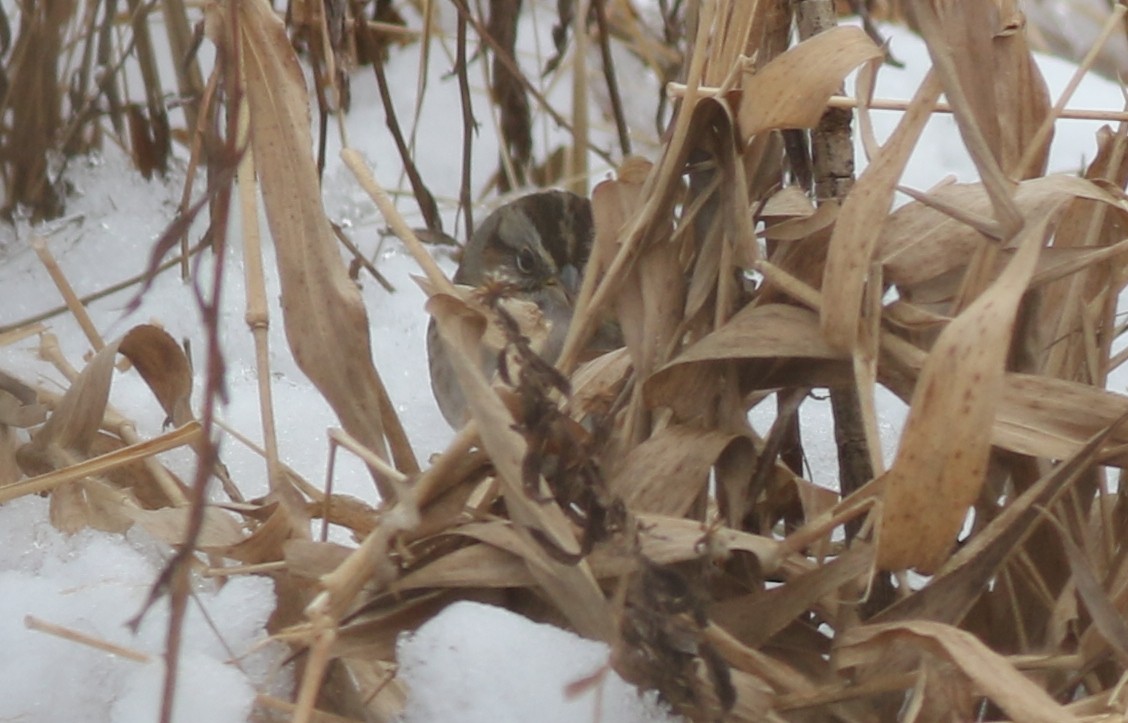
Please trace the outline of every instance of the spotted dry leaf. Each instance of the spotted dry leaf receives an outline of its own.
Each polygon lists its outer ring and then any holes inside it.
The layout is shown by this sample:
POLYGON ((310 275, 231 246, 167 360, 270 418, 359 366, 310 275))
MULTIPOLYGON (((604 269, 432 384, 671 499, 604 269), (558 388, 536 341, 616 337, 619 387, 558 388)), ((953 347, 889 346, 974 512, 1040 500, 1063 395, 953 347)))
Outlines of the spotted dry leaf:
POLYGON ((971 504, 976 500, 984 483, 990 447, 990 430, 1001 395, 1006 359, 1018 305, 1027 289, 1053 216, 1045 213, 1039 218, 1029 220, 1019 239, 1019 249, 998 280, 945 328, 928 356, 915 389, 898 453, 891 469, 884 476, 884 497, 878 535, 878 566, 886 570, 915 568, 924 573, 933 572, 946 560, 971 504))
MULTIPOLYGON (((322 205, 320 184, 311 146, 309 103, 302 70, 280 17, 262 0, 239 3, 242 58, 250 126, 250 137, 267 218, 277 252, 284 326, 295 361, 330 403, 346 431, 369 448, 386 457, 379 379, 371 358, 368 316, 358 289, 341 258, 337 242, 322 205)), ((387 497, 392 491, 378 479, 381 494, 387 497)))

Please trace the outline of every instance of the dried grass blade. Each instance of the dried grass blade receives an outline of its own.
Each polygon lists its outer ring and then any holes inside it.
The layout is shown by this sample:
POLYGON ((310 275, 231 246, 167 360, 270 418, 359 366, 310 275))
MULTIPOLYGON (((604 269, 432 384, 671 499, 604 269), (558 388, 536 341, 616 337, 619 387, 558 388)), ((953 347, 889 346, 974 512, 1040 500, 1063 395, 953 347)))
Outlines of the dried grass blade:
MULTIPOLYGON (((348 276, 322 205, 317 172, 312 155, 308 98, 301 69, 280 18, 266 2, 255 0, 239 4, 243 71, 250 114, 251 137, 269 226, 277 248, 285 331, 296 361, 330 403, 345 429, 371 449, 386 457, 378 375, 371 361, 368 318, 357 287, 348 276)), ((393 492, 379 476, 376 485, 385 497, 393 492)), ((397 460, 401 467, 414 465, 414 460, 397 460)))
POLYGON ((46 422, 20 450, 18 459, 28 474, 37 474, 62 467, 73 461, 73 456, 85 457, 105 416, 117 352, 121 343, 121 338, 105 346, 91 358, 82 372, 73 382, 46 422))
POLYGON ((1078 595, 1084 603, 1096 629, 1113 650, 1122 666, 1128 663, 1128 623, 1109 597, 1109 593, 1097 578, 1089 559, 1063 526, 1056 520, 1050 518, 1058 532, 1068 559, 1070 571, 1078 595))
POLYGON ((1026 33, 1026 20, 1017 6, 1017 0, 996 0, 998 18, 991 44, 994 75, 992 89, 995 97, 999 129, 998 155, 1002 168, 1009 176, 1020 180, 1044 175, 1049 156, 1051 134, 1041 132, 1047 120, 1052 128, 1050 95, 1045 80, 1031 52, 1026 33))
POLYGON ((853 26, 841 26, 819 34, 791 48, 771 61, 756 73, 745 75, 742 82, 742 96, 737 114, 739 131, 744 142, 762 131, 785 128, 813 128, 824 113, 827 101, 841 86, 846 76, 858 66, 868 61, 883 57, 883 53, 861 29, 853 26))
POLYGON ((1065 723, 1078 720, 1043 690, 1023 675, 1004 657, 994 652, 971 633, 938 623, 922 621, 863 626, 843 631, 835 644, 835 662, 840 669, 873 662, 888 653, 888 647, 895 642, 904 642, 945 659, 957 667, 1012 718, 1027 723, 1065 723))
POLYGON ((1049 507, 1072 484, 1088 471, 1096 461, 1097 453, 1115 433, 1119 432, 1128 417, 1126 413, 1092 438, 1008 505, 982 530, 968 541, 933 578, 929 585, 900 601, 873 618, 872 622, 920 619, 957 624, 961 621, 1001 567, 1030 535, 1043 510, 1049 507))
POLYGON ((891 207, 897 183, 939 96, 940 86, 933 73, 928 73, 893 134, 862 174, 844 202, 831 235, 822 286, 824 302, 820 322, 823 334, 830 346, 844 353, 852 352, 857 340, 861 303, 874 249, 891 207))
POLYGON ((399 592, 420 589, 453 587, 478 589, 532 587, 537 584, 537 579, 531 573, 523 557, 519 554, 505 550, 492 544, 483 543, 462 548, 445 555, 422 568, 406 575, 391 586, 392 591, 399 592))
MULTIPOLYGON (((128 517, 158 539, 172 546, 181 546, 187 542, 191 511, 187 507, 150 510, 127 507, 123 508, 128 517)), ((239 524, 227 513, 214 507, 206 507, 203 512, 203 519, 198 535, 194 540, 196 548, 208 552, 222 552, 244 541, 245 535, 239 524)))
MULTIPOLYGON (((691 57, 686 83, 686 93, 660 164, 649 173, 643 186, 646 197, 643 207, 633 216, 620 235, 621 243, 602 278, 586 273, 575 307, 575 313, 557 364, 562 371, 569 374, 576 367, 581 351, 593 334, 607 304, 616 297, 638 254, 644 238, 653 222, 667 212, 681 176, 681 172, 690 148, 689 132, 699 98, 697 89, 700 85, 706 52, 694 52, 691 57)), ((695 47, 706 48, 716 9, 711 2, 701 7, 695 47)))
POLYGON ((88 459, 61 469, 17 482, 0 488, 0 504, 25 495, 45 492, 65 483, 106 472, 114 468, 166 451, 194 443, 201 437, 200 424, 193 421, 179 428, 147 441, 121 448, 109 453, 88 459))
POLYGON ((992 31, 986 3, 934 3, 930 0, 910 0, 908 9, 926 43, 946 96, 950 102, 963 140, 984 183, 1003 238, 1013 237, 1022 226, 1022 216, 1011 198, 1013 184, 1004 173, 995 155, 999 133, 996 111, 992 75, 983 73, 983 67, 991 67, 987 33, 992 31))
POLYGON ((818 328, 818 317, 809 310, 785 304, 767 304, 760 306, 746 306, 723 326, 708 335, 657 371, 645 382, 644 393, 649 405, 667 405, 690 412, 700 395, 711 393, 718 383, 715 366, 717 362, 744 361, 741 374, 749 388, 761 388, 793 384, 828 384, 852 381, 847 355, 834 350, 824 340, 818 328), (781 359, 789 360, 789 364, 778 364, 781 359))
MULTIPOLYGON (((975 218, 985 219, 990 210, 988 194, 983 184, 955 184, 927 193, 927 204, 919 200, 897 209, 885 224, 874 256, 884 264, 886 280, 902 287, 912 287, 966 264, 973 253, 983 242, 980 230, 965 223, 975 218)), ((1074 199, 1084 199, 1101 202, 1110 208, 1123 210, 1124 206, 1110 194, 1088 179, 1065 175, 1053 175, 1022 182, 1015 191, 1015 202, 1025 217, 1034 216, 1048 209, 1055 209, 1074 199)))
POLYGON ((861 582, 853 588, 859 592, 865 589, 864 578, 873 565, 875 551, 872 545, 858 544, 829 562, 805 574, 789 579, 787 583, 767 591, 721 601, 711 606, 709 613, 712 620, 746 645, 754 649, 758 648, 821 601, 825 602, 825 614, 833 620, 833 614, 840 592, 852 582, 861 582))
POLYGON ((984 481, 991 439, 982 432, 991 426, 1002 392, 1006 357, 1019 303, 1029 284, 1053 215, 1045 213, 1039 218, 1029 220, 1020 237, 1018 251, 996 282, 981 295, 942 332, 929 355, 916 386, 897 457, 885 477, 884 503, 879 525, 878 566, 893 570, 915 567, 925 573, 937 569, 947 557, 969 507, 977 497, 984 481), (938 509, 934 500, 943 498, 947 503, 938 509))
MULTIPOLYGON (((477 423, 482 443, 492 459, 502 483, 508 511, 522 535, 537 534, 564 555, 575 556, 581 549, 564 514, 554 502, 540 503, 532 498, 539 490, 526 490, 522 482, 522 466, 528 448, 525 439, 515 431, 513 417, 490 387, 476 362, 462 350, 478 348, 483 330, 478 319, 466 316, 466 304, 453 297, 439 293, 429 300, 428 309, 434 317, 472 414, 477 423)), ((552 595, 553 600, 580 634, 604 640, 611 640, 613 626, 609 606, 585 560, 571 567, 551 559, 537 541, 530 539, 526 561, 531 571, 552 595)))
MULTIPOLYGON (((1012 373, 1007 375, 992 434, 992 442, 1000 447, 1028 455, 1060 459, 1069 458, 1095 434, 1114 422, 1128 410, 1128 397, 1081 383, 1041 376, 1012 373)), ((1111 439, 1118 444, 1128 444, 1128 433, 1119 430, 1111 439)), ((1118 458, 1119 463, 1124 464, 1123 458, 1118 458)))
POLYGON ((649 439, 630 451, 610 482, 611 491, 622 499, 631 511, 676 516, 684 516, 707 485, 710 470, 731 447, 740 446, 751 448, 751 440, 743 436, 718 431, 702 430, 686 426, 671 425, 653 435, 649 439))

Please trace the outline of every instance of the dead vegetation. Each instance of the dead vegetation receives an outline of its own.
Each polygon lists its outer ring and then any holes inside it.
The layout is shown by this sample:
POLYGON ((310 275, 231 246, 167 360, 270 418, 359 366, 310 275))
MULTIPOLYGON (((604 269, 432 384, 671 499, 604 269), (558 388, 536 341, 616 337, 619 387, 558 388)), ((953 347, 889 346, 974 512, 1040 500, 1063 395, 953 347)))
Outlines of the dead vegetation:
MULTIPOLYGON (((428 41, 429 21, 407 34, 388 3, 294 3, 289 28, 264 1, 211 5, 204 25, 217 50, 216 73, 196 97, 194 134, 191 154, 209 164, 209 190, 160 241, 152 265, 184 240, 188 218, 208 208, 214 245, 226 238, 227 204, 263 202, 278 255, 286 333, 295 359, 341 418, 340 443, 365 457, 382 499, 379 508, 318 490, 281 465, 273 434, 269 383, 261 388, 271 495, 244 501, 217 458, 213 417, 224 374, 212 288, 199 291, 212 340, 201 365, 204 408, 190 407, 193 378, 182 349, 163 331, 146 325, 99 349, 63 396, 50 396, 0 374, 0 500, 49 491, 53 521, 63 529, 145 527, 180 550, 155 589, 182 611, 190 574, 221 561, 274 577, 279 601, 271 629, 294 647, 300 682, 294 706, 263 700, 263 709, 290 709, 295 719, 391 719, 404 701, 395 672, 395 639, 457 599, 487 600, 609 643, 611 668, 699 720, 1112 720, 1124 715, 1123 683, 1128 670, 1126 497, 1108 469, 1124 467, 1128 398, 1104 389, 1125 354, 1113 352, 1124 269, 1128 125, 1104 130, 1083 177, 1043 176, 1051 130, 1066 101, 1051 105, 1012 2, 897 4, 928 43, 935 66, 883 146, 873 140, 865 97, 885 54, 862 29, 834 26, 831 3, 773 0, 661 4, 665 26, 648 29, 626 2, 561 3, 557 53, 566 58, 568 43, 621 43, 671 82, 672 114, 658 158, 632 158, 621 135, 619 173, 592 189, 597 241, 558 371, 530 354, 527 327, 499 299, 464 295, 449 284, 353 150, 344 159, 429 277, 430 304, 472 409, 473 421, 426 467, 416 460, 370 357, 367 315, 322 207, 305 84, 292 40, 297 37, 316 71, 320 123, 348 104, 348 65, 360 56, 380 66, 392 40, 428 41), (914 201, 892 211, 900 172, 943 93, 983 181, 912 192, 914 201), (815 387, 832 390, 838 428, 842 495, 804 480, 797 408, 815 387), (105 402, 118 353, 151 385, 175 431, 144 441, 105 402), (873 395, 880 384, 911 404, 897 457, 887 470, 879 450, 873 395), (471 353, 490 324, 502 329, 508 348, 501 385, 483 378, 471 353), (846 75, 859 68, 861 91, 855 129, 826 111, 846 75), (586 342, 610 316, 622 329, 626 348, 580 363, 586 342), (199 454, 197 478, 186 483, 166 471, 154 455, 187 443, 199 454), (313 539, 314 520, 351 528, 360 544, 353 550, 313 539), (749 428, 748 409, 775 402, 779 414, 766 438, 749 428), (223 478, 231 503, 205 507, 203 489, 213 474, 223 478), (865 171, 853 179, 850 132, 861 132, 869 158, 865 171)), ((528 116, 547 110, 514 64, 508 31, 458 1, 461 74, 479 41, 488 50, 506 141, 497 179, 503 189, 550 173, 529 154, 528 116)), ((5 183, 39 195, 8 200, 54 212, 59 182, 9 151, 31 119, 9 99, 5 183)), ((582 103, 565 122, 575 133, 564 180, 582 179, 590 124, 582 103)), ((409 169, 409 181, 431 231, 442 231, 425 179, 409 169)), ((12 65, 5 99, 33 94, 46 80, 12 65)), ((248 315, 261 353, 260 379, 269 378, 261 289, 248 315)), ((28 19, 26 42, 54 42, 49 17, 28 19)), ((150 139, 160 134, 159 94, 147 106, 150 139)), ((247 259, 262 231, 243 213, 247 259)), ((1122 33, 1123 8, 1117 5, 1108 26, 1122 33)))

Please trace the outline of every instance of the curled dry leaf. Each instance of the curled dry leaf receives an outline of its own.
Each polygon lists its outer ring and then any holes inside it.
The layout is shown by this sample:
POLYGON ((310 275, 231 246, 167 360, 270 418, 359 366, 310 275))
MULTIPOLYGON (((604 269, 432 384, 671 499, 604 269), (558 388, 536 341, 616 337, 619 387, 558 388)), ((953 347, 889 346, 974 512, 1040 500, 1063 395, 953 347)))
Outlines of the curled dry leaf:
POLYGON ((167 415, 167 422, 175 426, 186 424, 194 418, 190 405, 193 380, 189 361, 180 345, 164 330, 154 325, 144 324, 132 328, 121 341, 119 351, 126 356, 151 389, 167 415))
MULTIPOLYGON (((317 169, 312 155, 308 96, 302 71, 281 20, 265 0, 239 2, 242 61, 250 119, 250 134, 268 222, 276 245, 285 331, 296 362, 329 402, 347 432, 383 457, 387 456, 382 417, 381 384, 371 358, 368 317, 358 289, 349 276, 323 208, 317 169)), ((394 493, 379 477, 376 484, 385 498, 394 493)), ((415 467, 414 460, 396 460, 402 466, 415 467)))
POLYGON ((831 386, 851 379, 847 356, 832 349, 825 341, 819 329, 817 316, 809 310, 785 304, 769 304, 761 306, 746 306, 727 323, 701 340, 660 369, 645 382, 645 394, 649 404, 670 406, 687 418, 693 416, 718 381, 711 363, 738 360, 746 362, 741 368, 742 392, 797 384, 809 386, 831 386))
POLYGON ((878 565, 883 569, 899 570, 914 567, 925 573, 934 571, 945 561, 968 510, 981 491, 987 469, 990 436, 985 433, 993 422, 1002 390, 1007 354, 1019 302, 1025 292, 1049 229, 1052 211, 1030 219, 1018 240, 1018 251, 997 281, 944 329, 928 357, 916 386, 898 453, 891 469, 884 476, 884 499, 878 533, 878 565))
POLYGON ((745 140, 762 131, 785 128, 813 128, 822 116, 828 99, 838 90, 849 73, 863 63, 883 56, 882 52, 859 27, 845 26, 831 29, 802 42, 783 53, 754 74, 746 73, 742 81, 742 95, 738 112, 738 123, 741 135, 745 140))
POLYGON ((844 202, 830 239, 822 287, 824 303, 821 308, 821 327, 827 341, 832 347, 844 352, 853 351, 858 337, 862 302, 865 284, 877 282, 868 278, 875 246, 892 206, 895 187, 930 115, 940 92, 938 83, 930 73, 921 85, 892 136, 863 172, 844 202))
POLYGON ((862 626, 843 631, 836 642, 834 660, 839 669, 865 665, 889 654, 889 646, 895 642, 902 642, 940 657, 954 665, 975 683, 976 687, 1008 714, 1012 719, 1026 723, 1064 723, 1077 720, 1070 711, 1059 704, 1047 693, 1023 675, 1004 657, 993 651, 971 633, 943 624, 924 621, 862 626))
POLYGON ((667 515, 677 517, 684 516, 709 482, 709 472, 730 447, 739 446, 751 448, 752 443, 749 438, 734 434, 676 425, 663 429, 629 452, 611 481, 611 492, 621 497, 631 511, 667 515))
MULTIPOLYGON (((916 286, 966 264, 972 253, 983 241, 979 232, 939 209, 952 206, 977 215, 989 214, 991 206, 985 188, 979 183, 950 185, 930 193, 928 197, 935 200, 937 208, 916 200, 892 212, 881 233, 874 256, 883 263, 885 280, 909 292, 916 286)), ((1023 182, 1016 188, 1014 199, 1019 210, 1027 217, 1044 209, 1055 209, 1075 199, 1103 202, 1115 211, 1121 208, 1115 198, 1091 181, 1069 175, 1052 175, 1023 182)))

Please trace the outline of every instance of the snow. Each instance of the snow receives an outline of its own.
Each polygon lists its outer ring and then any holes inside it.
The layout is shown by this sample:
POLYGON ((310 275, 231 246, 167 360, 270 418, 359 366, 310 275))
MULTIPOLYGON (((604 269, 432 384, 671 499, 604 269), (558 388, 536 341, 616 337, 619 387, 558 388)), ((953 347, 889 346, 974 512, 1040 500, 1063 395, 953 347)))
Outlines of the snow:
MULTIPOLYGON (((0 661, 5 693, 0 698, 0 720, 57 721, 152 721, 161 697, 167 602, 160 602, 133 635, 124 623, 139 611, 162 564, 157 548, 131 531, 126 537, 87 530, 68 536, 55 530, 47 520, 47 499, 27 496, 0 507, 0 526, 4 541, 0 554, 0 637, 6 653, 0 661), (28 628, 24 617, 30 616, 148 655, 148 662, 140 662, 63 640, 28 628)), ((273 583, 264 577, 235 577, 220 589, 211 581, 197 584, 183 630, 183 652, 176 720, 246 721, 254 699, 254 680, 264 689, 282 693, 288 688, 270 683, 289 650, 277 642, 258 650, 266 620, 273 610, 273 583), (204 619, 203 609, 211 612, 211 621, 204 619)))
MULTIPOLYGON (((158 604, 134 635, 125 623, 138 612, 169 551, 136 528, 124 536, 88 530, 66 537, 48 523, 46 500, 31 496, 0 506, 0 675, 0 718, 39 721, 153 721, 160 698, 166 607, 158 604), (147 664, 122 658, 26 628, 28 614, 150 655, 147 664)), ((411 689, 429 691, 408 701, 407 721, 597 720, 631 721, 666 720, 668 715, 613 675, 574 700, 563 695, 564 687, 597 671, 609 660, 607 647, 489 606, 465 603, 452 606, 400 643, 401 675, 411 689)), ((177 721, 246 721, 256 692, 286 696, 282 645, 262 645, 273 598, 270 581, 250 576, 198 582, 184 634, 177 721), (206 610, 218 633, 203 618, 206 610)), ((398 290, 391 295, 365 276, 361 281, 372 324, 373 354, 420 459, 443 448, 451 436, 431 398, 425 367, 423 295, 409 277, 417 268, 397 241, 378 237, 384 222, 335 156, 341 144, 333 131, 325 180, 326 209, 359 243, 398 290)), ((81 296, 143 270, 151 244, 174 213, 182 180, 144 182, 113 148, 102 157, 74 163, 69 175, 77 190, 66 219, 38 228, 81 296)), ((274 285, 269 287, 273 386, 280 446, 286 463, 315 484, 323 483, 328 447, 326 430, 338 423, 286 352, 274 285)), ((461 124, 456 83, 444 77, 450 57, 433 53, 415 156, 453 231, 461 124)), ((231 402, 220 411, 226 424, 257 441, 259 428, 252 345, 243 321, 242 250, 234 245, 221 320, 231 402)), ((123 315, 132 290, 90 304, 95 326, 111 339, 138 323, 157 319, 176 339, 189 339, 198 366, 204 345, 192 292, 170 271, 159 277, 135 313, 123 315)), ((30 228, 0 226, 0 324, 12 323, 60 303, 29 243, 30 228)), ((399 159, 386 132, 373 78, 360 72, 353 82, 354 111, 347 120, 349 141, 369 159, 386 187, 402 188, 399 159)), ((939 115, 931 123, 902 183, 924 190, 951 174, 966 182, 976 176, 956 138, 954 120, 939 115)), ((894 54, 908 66, 881 70, 877 97, 909 99, 929 63, 921 42, 903 29, 887 28, 894 54)), ((815 481, 831 485, 836 466, 828 405, 815 400, 803 406, 804 430, 823 430, 805 440, 815 481)), ((159 434, 164 416, 137 375, 118 375, 111 400, 147 437, 159 434)), ((1050 168, 1073 173, 1093 154, 1095 123, 1064 121, 1058 127, 1050 168)), ((59 373, 36 356, 36 338, 0 347, 0 369, 49 388, 63 382, 59 373)), ((254 452, 227 438, 221 454, 237 483, 248 498, 265 493, 263 462, 254 452)), ((418 57, 410 51, 393 54, 389 74, 401 122, 412 117, 418 57)), ((359 462, 339 456, 334 489, 376 503, 372 482, 359 462)), ((69 314, 47 321, 66 357, 78 366, 89 345, 69 314)), ((1088 77, 1070 106, 1114 109, 1122 95, 1113 83, 1088 77)), ((640 152, 651 156, 653 94, 628 93, 640 152)), ((483 190, 498 155, 489 120, 485 117, 475 152, 474 188, 483 190)), ((887 394, 878 399, 887 456, 894 452, 905 406, 887 394)), ((1054 98, 1074 71, 1067 62, 1042 60, 1054 98)), ((559 142, 563 133, 546 122, 535 135, 541 150, 559 142)), ((879 139, 891 132, 899 114, 874 111, 879 139)), ((191 457, 182 452, 167 457, 182 474, 191 474, 191 457)), ((548 91, 563 106, 569 89, 562 82, 548 91)), ((543 37, 552 23, 544 16, 536 21, 543 37)), ((435 253, 449 271, 453 265, 442 251, 435 253)), ((267 247, 266 269, 275 265, 267 247)))
POLYGON ((421 723, 458 720, 462 723, 521 723, 534 720, 549 723, 598 720, 613 721, 649 720, 672 721, 651 692, 641 696, 611 670, 603 679, 570 698, 563 686, 592 677, 608 664, 608 648, 600 643, 584 640, 551 625, 534 623, 504 609, 473 602, 458 602, 411 634, 403 635, 396 651, 401 675, 414 689, 430 691, 428 695, 410 697, 403 723, 421 723))

